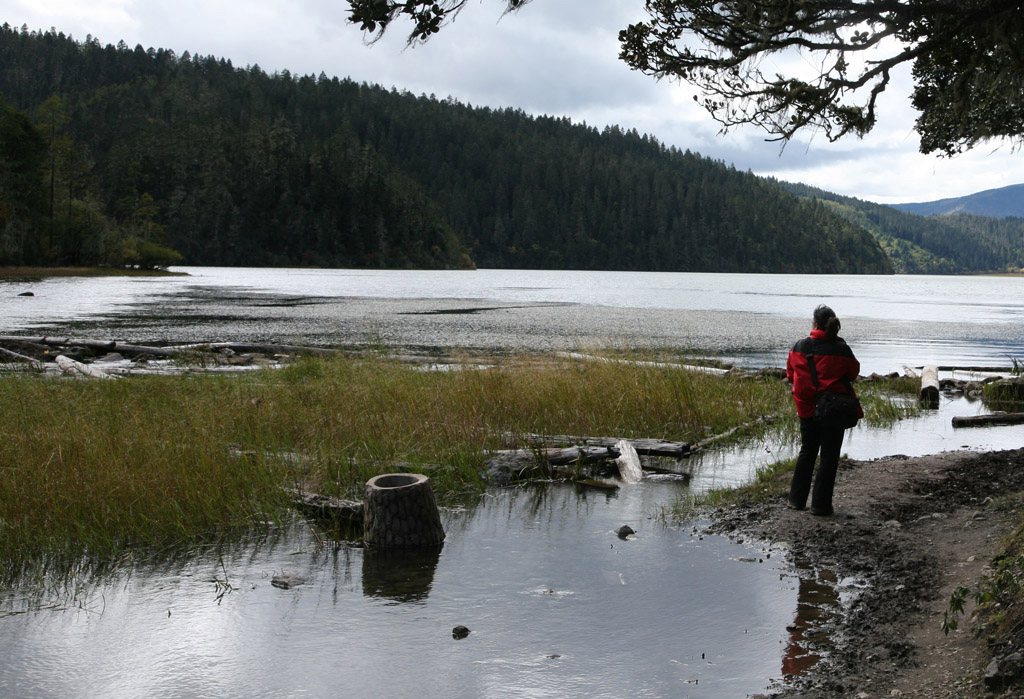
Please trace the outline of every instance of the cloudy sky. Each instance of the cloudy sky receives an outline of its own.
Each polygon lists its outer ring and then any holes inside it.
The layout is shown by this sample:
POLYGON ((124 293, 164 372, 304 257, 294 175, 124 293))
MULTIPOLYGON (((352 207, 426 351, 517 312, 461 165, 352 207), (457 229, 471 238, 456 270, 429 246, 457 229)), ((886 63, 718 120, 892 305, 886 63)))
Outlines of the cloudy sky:
POLYGON ((103 0, 0 0, 0 22, 37 29, 57 29, 82 41, 89 33, 103 43, 127 43, 228 58, 238 67, 257 64, 268 73, 286 69, 294 73, 345 77, 478 105, 520 108, 529 113, 563 116, 598 127, 616 124, 656 136, 660 140, 759 174, 809 184, 839 193, 885 203, 928 201, 1024 182, 1024 152, 1014 152, 1009 145, 988 144, 953 159, 918 154, 908 74, 897 78, 883 97, 878 127, 867 138, 831 144, 822 136, 809 136, 782 149, 754 129, 719 135, 717 124, 692 103, 692 88, 632 72, 618 58, 617 31, 644 16, 641 0, 537 0, 518 13, 501 19, 500 0, 472 0, 455 22, 425 45, 407 49, 401 25, 375 45, 367 46, 360 31, 346 22, 346 4, 341 0, 103 0))

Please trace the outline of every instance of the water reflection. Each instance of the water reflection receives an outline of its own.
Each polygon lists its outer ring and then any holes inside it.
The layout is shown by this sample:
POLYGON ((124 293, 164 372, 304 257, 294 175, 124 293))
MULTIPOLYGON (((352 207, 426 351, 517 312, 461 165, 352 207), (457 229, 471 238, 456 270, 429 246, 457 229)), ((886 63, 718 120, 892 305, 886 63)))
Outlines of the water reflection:
POLYGON ((828 630, 838 619, 842 610, 838 587, 839 582, 835 573, 826 569, 815 570, 807 561, 797 559, 794 563, 798 577, 797 605, 794 622, 786 627, 790 635, 782 661, 782 671, 785 678, 802 675, 814 667, 833 644, 828 630))
POLYGON ((395 549, 376 547, 368 547, 363 550, 362 565, 362 582, 363 594, 369 597, 377 597, 400 603, 415 603, 425 601, 429 595, 442 548, 408 549, 395 549))
POLYGON ((675 482, 639 483, 612 495, 556 484, 490 491, 461 508, 441 512, 448 538, 440 551, 410 556, 328 542, 303 519, 263 539, 196 551, 185 560, 136 564, 80 581, 72 597, 55 592, 30 599, 11 591, 1 609, 28 612, 5 617, 0 628, 0 696, 39 697, 68 696, 443 696, 458 697, 555 696, 720 697, 759 692, 777 671, 796 594, 785 577, 785 561, 720 537, 700 537, 651 519, 657 508, 675 499, 683 486, 675 482), (271 578, 286 572, 306 581, 286 591, 270 585, 271 578), (628 523, 639 535, 623 542, 614 531, 628 523), (452 628, 462 624, 473 630, 464 640, 452 640, 452 628), (47 602, 61 606, 42 611, 47 602))

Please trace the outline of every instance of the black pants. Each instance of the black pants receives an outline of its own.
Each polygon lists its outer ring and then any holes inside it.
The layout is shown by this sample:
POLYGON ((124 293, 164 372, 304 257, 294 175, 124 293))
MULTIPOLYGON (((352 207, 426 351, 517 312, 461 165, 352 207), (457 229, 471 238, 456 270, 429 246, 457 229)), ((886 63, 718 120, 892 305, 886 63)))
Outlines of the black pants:
POLYGON ((822 428, 820 424, 809 418, 800 418, 801 447, 792 479, 789 500, 792 505, 800 508, 805 507, 809 493, 811 496, 811 506, 817 509, 831 510, 834 486, 844 434, 844 430, 839 428, 822 428), (814 478, 814 489, 811 495, 811 485, 815 462, 819 452, 821 456, 817 474, 814 478))

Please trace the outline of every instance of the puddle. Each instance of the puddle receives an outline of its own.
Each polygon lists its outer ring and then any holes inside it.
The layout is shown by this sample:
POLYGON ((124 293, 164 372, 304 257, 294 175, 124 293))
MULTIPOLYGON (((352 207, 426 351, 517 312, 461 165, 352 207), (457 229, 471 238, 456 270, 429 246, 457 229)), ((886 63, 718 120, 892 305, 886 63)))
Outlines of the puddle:
POLYGON ((796 615, 786 629, 789 635, 783 657, 783 668, 784 678, 796 677, 808 672, 832 649, 834 642, 830 632, 840 620, 843 606, 840 597, 840 581, 834 572, 826 569, 815 569, 806 561, 798 560, 794 562, 797 593, 796 615))
POLYGON ((79 586, 69 597, 20 599, 16 590, 2 603, 5 612, 54 607, 3 617, 0 650, 6 661, 0 676, 0 694, 23 697, 82 696, 448 696, 452 697, 555 696, 723 697, 763 691, 783 674, 787 632, 798 597, 783 555, 766 557, 764 549, 715 536, 697 536, 649 518, 653 511, 678 494, 681 484, 643 482, 608 495, 556 485, 494 490, 467 508, 443 512, 448 538, 440 553, 411 557, 344 546, 320 548, 306 524, 297 522, 276 538, 233 550, 203 554, 176 566, 136 565, 132 570, 79 586), (305 579, 287 591, 270 584, 275 574, 305 579), (614 531, 626 523, 638 533, 622 541, 614 531), (462 639, 453 638, 452 629, 463 624, 471 633, 462 639))

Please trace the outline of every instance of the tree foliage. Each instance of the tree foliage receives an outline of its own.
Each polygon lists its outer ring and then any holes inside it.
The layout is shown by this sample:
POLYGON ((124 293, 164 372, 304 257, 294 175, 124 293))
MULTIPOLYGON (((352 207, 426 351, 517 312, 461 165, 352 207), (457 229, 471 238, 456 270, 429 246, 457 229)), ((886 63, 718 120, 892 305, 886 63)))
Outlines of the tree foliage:
MULTIPOLYGON (((0 88, 18 108, 35 114, 44 103, 67 118, 42 121, 58 125, 78 158, 35 157, 34 182, 49 182, 47 166, 56 162, 56 227, 63 256, 86 260, 102 253, 140 266, 167 259, 160 246, 176 250, 191 264, 434 267, 478 265, 513 268, 760 272, 886 273, 893 268, 873 237, 817 202, 801 200, 766 180, 616 126, 600 130, 562 118, 530 116, 516 109, 491 110, 334 78, 265 73, 257 67, 236 68, 225 59, 76 41, 54 33, 0 30, 0 64, 15 67, 0 74, 0 88)), ((46 221, 49 208, 45 192, 37 216, 46 221)))
MULTIPOLYGON (((648 19, 620 31, 621 57, 630 67, 659 78, 678 78, 701 90, 696 99, 725 130, 750 123, 765 129, 772 140, 787 141, 803 130, 820 131, 833 141, 849 134, 863 136, 876 125, 879 96, 888 88, 898 65, 911 64, 915 83, 912 103, 921 112, 916 124, 922 152, 953 155, 988 139, 1005 137, 1018 144, 1024 142, 1024 2, 1012 0, 644 0, 648 19)), ((462 8, 466 0, 349 0, 352 21, 380 36, 397 17, 411 19, 410 44, 426 40, 462 8)), ((518 9, 524 2, 501 0, 506 12, 518 9)))
POLYGON ((893 207, 834 194, 802 184, 782 183, 785 188, 800 196, 819 200, 831 206, 837 213, 869 231, 879 240, 898 273, 923 274, 951 274, 990 271, 1018 271, 1024 268, 1024 218, 1015 217, 997 218, 965 214, 922 216, 909 213, 893 207))

